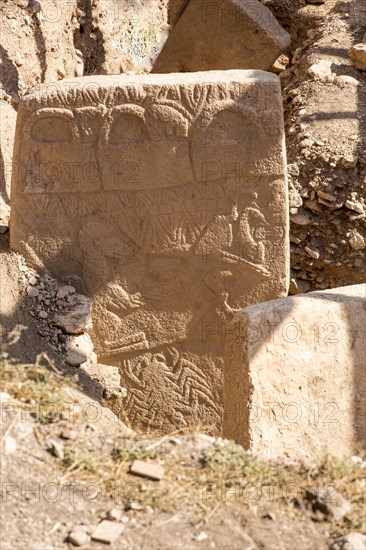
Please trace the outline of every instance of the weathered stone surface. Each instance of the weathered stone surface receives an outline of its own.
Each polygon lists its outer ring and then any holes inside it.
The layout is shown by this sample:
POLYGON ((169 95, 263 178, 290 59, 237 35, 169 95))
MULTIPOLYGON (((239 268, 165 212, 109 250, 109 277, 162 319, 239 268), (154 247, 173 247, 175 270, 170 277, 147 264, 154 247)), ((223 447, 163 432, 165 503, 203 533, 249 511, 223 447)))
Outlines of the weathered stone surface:
POLYGON ((76 295, 77 302, 72 311, 55 315, 54 320, 54 324, 62 329, 69 334, 79 334, 91 328, 92 324, 91 313, 91 304, 90 299, 80 294, 76 295))
POLYGON ((326 453, 342 456, 355 454, 364 448, 366 431, 364 422, 366 402, 365 396, 366 318, 366 284, 361 284, 277 300, 249 307, 240 312, 227 339, 224 382, 224 436, 230 438, 257 452, 269 457, 286 455, 295 458, 322 456, 326 453))
MULTIPOLYGON (((97 60, 97 74, 144 73, 150 71, 153 63, 157 57, 169 34, 168 14, 170 1, 168 0, 142 2, 126 0, 112 3, 108 0, 99 0, 93 3, 92 12, 94 21, 103 40, 104 55, 97 60)), ((87 59, 87 71, 94 68, 89 66, 87 59)), ((83 49, 87 50, 87 42, 83 49)))
POLYGON ((348 53, 352 61, 357 68, 361 70, 366 71, 366 44, 364 43, 360 43, 355 45, 350 49, 348 53))
POLYGON ((333 550, 364 550, 366 547, 366 536, 361 533, 353 532, 337 539, 336 539, 329 549, 333 550))
POLYGON ((122 524, 115 521, 102 520, 101 522, 93 532, 91 536, 92 540, 97 541, 108 544, 111 544, 121 535, 125 528, 125 525, 122 524))
POLYGON ((331 60, 321 59, 323 60, 318 61, 310 66, 307 71, 308 74, 313 78, 320 78, 324 77, 329 76, 332 74, 332 60, 331 60))
POLYGON ((92 342, 88 334, 80 334, 76 336, 69 336, 66 341, 65 350, 66 348, 66 354, 65 359, 67 363, 73 366, 78 366, 87 361, 92 361, 97 358, 94 357, 93 346, 92 342))
POLYGON ((148 478, 150 479, 159 481, 164 477, 165 471, 164 467, 163 467, 158 464, 151 463, 140 460, 134 460, 134 461, 130 468, 131 473, 139 476, 148 478))
POLYGON ((71 544, 78 547, 83 546, 90 542, 90 537, 85 531, 75 530, 68 535, 68 539, 71 544))
MULTIPOLYGON (((196 74, 98 77, 78 79, 46 86, 25 97, 20 104, 15 153, 16 162, 23 168, 13 175, 11 246, 25 255, 29 263, 46 267, 70 285, 93 298, 93 328, 91 334, 99 363, 119 367, 124 398, 116 401, 114 411, 137 427, 166 431, 193 424, 220 428, 222 410, 223 328, 236 310, 254 303, 286 295, 288 286, 288 212, 281 94, 278 76, 258 71, 229 71, 196 74)), ((55 323, 69 333, 83 332, 88 322, 87 307, 74 308, 70 314, 56 316, 55 323)), ((65 299, 79 300, 73 293, 65 299)))
POLYGON ((190 0, 168 38, 153 67, 152 72, 158 73, 181 72, 224 69, 269 69, 280 55, 290 45, 290 37, 278 23, 268 8, 263 5, 257 0, 190 0))

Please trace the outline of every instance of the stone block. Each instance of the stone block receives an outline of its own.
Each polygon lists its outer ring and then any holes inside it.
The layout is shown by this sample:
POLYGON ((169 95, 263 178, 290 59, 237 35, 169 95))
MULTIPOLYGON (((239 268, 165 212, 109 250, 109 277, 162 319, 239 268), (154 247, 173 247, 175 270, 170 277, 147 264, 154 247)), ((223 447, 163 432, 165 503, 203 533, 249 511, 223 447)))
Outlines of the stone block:
POLYGON ((365 378, 366 358, 366 284, 360 284, 276 300, 248 307, 238 314, 226 343, 224 383, 224 436, 233 439, 248 449, 268 457, 286 456, 296 458, 322 457, 327 453, 339 456, 353 455, 364 451, 366 438, 365 418, 366 406, 365 378))
POLYGON ((105 544, 111 544, 118 539, 125 529, 125 525, 124 525, 115 521, 103 520, 100 523, 93 532, 91 536, 92 540, 95 541, 101 542, 105 544))
POLYGON ((154 480, 159 481, 163 478, 165 473, 165 469, 161 466, 157 464, 147 462, 140 460, 135 460, 131 466, 130 471, 131 473, 139 476, 148 478, 154 480))
POLYGON ((153 67, 152 72, 159 73, 238 69, 260 69, 269 70, 280 54, 290 45, 290 36, 279 24, 269 9, 257 0, 190 0, 168 37, 153 67))
MULTIPOLYGON (((114 402, 113 410, 136 428, 169 432, 188 425, 199 425, 220 431, 222 412, 223 331, 236 309, 288 294, 288 207, 281 91, 278 76, 260 71, 231 71, 187 74, 89 77, 45 85, 21 99, 16 134, 15 161, 20 168, 14 173, 12 189, 11 247, 24 254, 29 263, 45 269, 92 299, 92 328, 90 332, 99 363, 119 367, 124 398, 114 402)), ((56 317, 55 323, 73 335, 90 327, 87 308, 56 317)))
POLYGON ((364 43, 360 43, 355 45, 348 51, 348 53, 352 61, 357 68, 361 70, 366 71, 366 44, 364 43))

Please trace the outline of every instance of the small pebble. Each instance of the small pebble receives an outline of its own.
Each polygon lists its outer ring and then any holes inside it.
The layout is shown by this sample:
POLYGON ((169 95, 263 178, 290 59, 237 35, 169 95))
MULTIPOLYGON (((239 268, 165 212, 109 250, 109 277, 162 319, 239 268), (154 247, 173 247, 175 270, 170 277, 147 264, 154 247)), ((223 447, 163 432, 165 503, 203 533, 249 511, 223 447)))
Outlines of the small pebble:
POLYGON ((108 511, 106 515, 106 519, 112 521, 120 521, 122 517, 122 510, 121 510, 117 508, 112 508, 112 509, 108 511))
POLYGON ((39 296, 39 290, 36 288, 32 286, 28 286, 26 291, 28 296, 32 298, 35 298, 39 296))
POLYGON ((320 255, 319 251, 318 251, 307 246, 305 246, 304 249, 310 257, 314 258, 315 259, 319 259, 320 255))

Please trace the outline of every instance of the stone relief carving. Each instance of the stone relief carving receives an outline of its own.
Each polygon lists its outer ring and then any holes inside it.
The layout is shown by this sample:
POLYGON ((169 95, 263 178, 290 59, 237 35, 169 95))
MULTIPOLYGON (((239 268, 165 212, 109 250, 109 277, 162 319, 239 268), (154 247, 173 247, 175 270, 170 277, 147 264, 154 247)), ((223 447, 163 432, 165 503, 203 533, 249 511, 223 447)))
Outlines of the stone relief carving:
POLYGON ((127 76, 84 78, 82 90, 62 83, 56 93, 26 96, 20 108, 15 156, 20 167, 13 181, 14 207, 11 236, 13 248, 26 250, 29 257, 74 284, 93 299, 93 328, 91 332, 99 362, 119 367, 128 396, 118 406, 120 414, 128 417, 133 425, 167 430, 195 423, 209 424, 213 430, 219 428, 221 404, 222 337, 205 339, 205 326, 216 326, 218 335, 234 311, 251 303, 284 295, 287 285, 287 204, 280 90, 277 77, 259 71, 210 72, 205 83, 201 74, 134 77, 133 86, 127 76), (46 251, 48 241, 51 253, 46 251))

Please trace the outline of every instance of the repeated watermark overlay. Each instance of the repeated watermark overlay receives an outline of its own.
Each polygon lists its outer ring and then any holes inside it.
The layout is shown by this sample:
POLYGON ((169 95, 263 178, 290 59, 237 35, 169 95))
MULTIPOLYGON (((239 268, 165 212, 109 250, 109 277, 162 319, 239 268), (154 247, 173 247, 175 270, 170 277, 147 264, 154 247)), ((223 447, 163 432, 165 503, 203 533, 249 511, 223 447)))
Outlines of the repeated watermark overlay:
MULTIPOLYGON (((78 404, 66 401, 61 403, 59 401, 39 402, 35 401, 31 403, 27 403, 14 400, 9 400, 2 403, 0 411, 1 422, 6 423, 15 418, 19 422, 26 422, 33 418, 37 418, 39 422, 46 422, 53 419, 57 420, 61 419, 68 423, 75 424, 83 421, 92 424, 100 422, 105 416, 105 408, 95 401, 84 404, 78 404)), ((115 415, 110 415, 109 421, 120 425, 120 421, 115 415)))
MULTIPOLYGON (((44 503, 55 504, 61 501, 72 503, 81 500, 89 504, 96 503, 107 499, 112 501, 116 504, 124 504, 130 502, 137 502, 142 493, 140 483, 132 481, 124 482, 116 480, 105 483, 94 481, 65 480, 65 481, 51 481, 43 483, 36 481, 7 481, 0 484, 1 501, 5 503, 15 501, 36 505, 44 503)), ((242 505, 262 505, 274 503, 280 500, 290 503, 303 498, 305 488, 296 482, 281 483, 277 482, 249 482, 242 478, 228 481, 219 481, 195 482, 195 487, 199 492, 198 498, 205 506, 219 502, 224 504, 229 502, 242 505)), ((322 495, 323 503, 336 506, 339 502, 339 485, 334 482, 330 484, 320 484, 312 488, 313 492, 322 495)))
MULTIPOLYGON (((307 402, 299 403, 294 401, 290 401, 286 403, 281 403, 273 401, 260 404, 253 402, 250 405, 251 412, 250 421, 252 425, 258 422, 270 424, 291 425, 295 424, 310 427, 323 427, 328 424, 341 424, 343 412, 335 401, 329 402, 316 403, 307 402)), ((247 407, 244 402, 233 406, 227 405, 224 410, 224 420, 235 420, 238 422, 247 415, 247 407)))
MULTIPOLYGON (((302 402, 290 401, 283 403, 269 401, 261 404, 251 402, 251 423, 262 422, 270 424, 280 423, 295 424, 303 424, 315 426, 323 426, 327 424, 341 424, 343 412, 335 401, 325 402, 302 402)), ((105 416, 105 408, 97 402, 92 402, 82 405, 71 403, 50 402, 46 403, 27 403, 11 400, 2 404, 0 411, 0 418, 3 423, 9 422, 16 418, 18 422, 26 422, 35 417, 42 422, 52 418, 57 419, 61 418, 65 421, 74 424, 84 421, 91 424, 100 422, 105 416)), ((242 418, 246 410, 246 404, 243 402, 234 406, 226 405, 224 412, 224 419, 242 418)), ((115 416, 111 415, 110 422, 120 423, 119 419, 115 416)), ((146 412, 146 420, 153 412, 153 408, 146 412)))
POLYGON ((116 480, 103 484, 97 481, 89 481, 83 482, 75 480, 66 480, 62 482, 52 481, 45 483, 34 481, 23 481, 19 482, 15 481, 2 482, 0 485, 1 499, 4 503, 15 499, 19 501, 33 504, 46 503, 54 504, 61 501, 73 503, 78 500, 82 500, 88 503, 96 503, 105 499, 111 499, 117 504, 132 501, 137 498, 140 490, 139 484, 133 481, 123 482, 116 480))
MULTIPOLYGON (((279 483, 267 482, 269 483, 247 482, 244 477, 242 480, 232 480, 229 482, 208 482, 201 485, 201 494, 202 502, 208 505, 216 501, 224 503, 231 502, 235 502, 236 504, 259 505, 271 504, 281 499, 288 502, 293 502, 302 498, 304 494, 304 489, 298 482, 279 483)), ((329 504, 338 504, 339 500, 339 494, 337 496, 338 484, 334 483, 327 485, 319 485, 313 489, 316 493, 321 494, 326 491, 325 503, 329 504)))
POLYGON ((332 320, 325 323, 320 323, 315 321, 305 326, 294 319, 288 321, 274 322, 268 320, 264 322, 248 322, 246 325, 239 321, 231 323, 223 322, 206 322, 202 323, 202 342, 206 343, 212 340, 220 339, 221 343, 225 344, 229 341, 244 342, 254 344, 262 342, 278 344, 297 344, 303 341, 310 343, 331 345, 334 344, 340 344, 346 335, 341 333, 341 328, 337 322, 332 320))

